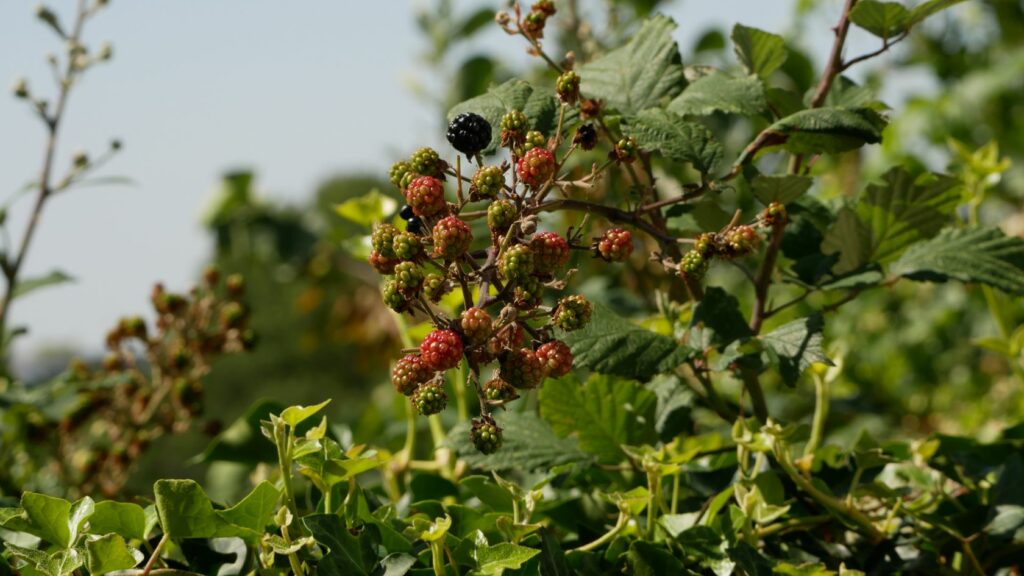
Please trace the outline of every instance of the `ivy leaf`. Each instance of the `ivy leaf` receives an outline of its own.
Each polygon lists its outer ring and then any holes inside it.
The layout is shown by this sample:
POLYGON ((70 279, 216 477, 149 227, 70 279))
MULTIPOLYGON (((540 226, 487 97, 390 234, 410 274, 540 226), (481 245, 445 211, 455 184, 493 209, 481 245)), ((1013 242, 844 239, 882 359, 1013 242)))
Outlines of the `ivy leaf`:
MULTIPOLYGON (((873 144, 881 141, 882 131, 887 124, 886 120, 873 109, 866 107, 855 108, 833 107, 800 110, 779 120, 763 131, 773 145, 780 144, 789 152, 795 154, 837 153, 858 148, 866 144, 873 144)), ((739 161, 740 164, 746 160, 746 152, 739 161)))
POLYGON ((480 454, 470 440, 468 424, 461 424, 455 427, 449 432, 447 443, 470 466, 487 470, 498 470, 517 469, 529 471, 549 468, 560 465, 585 462, 591 459, 588 455, 580 450, 579 444, 572 438, 561 438, 554 432, 549 424, 533 413, 502 412, 495 415, 496 421, 503 430, 503 442, 500 452, 490 455, 480 454))
POLYGON ((483 575, 501 576, 505 570, 514 570, 519 568, 526 562, 538 554, 539 550, 506 542, 491 546, 483 546, 477 547, 474 555, 476 559, 479 573, 483 575))
POLYGON ((270 524, 277 509, 280 496, 280 491, 267 481, 263 481, 233 507, 223 510, 217 511, 217 515, 230 524, 251 532, 251 534, 241 534, 242 538, 254 539, 258 540, 264 531, 266 526, 270 524))
POLYGON ((78 526, 72 527, 72 504, 67 500, 33 492, 25 492, 21 499, 21 505, 32 527, 31 533, 50 543, 55 544, 65 549, 70 547, 73 543, 73 532, 77 535, 78 526))
POLYGON ((200 486, 194 480, 175 480, 161 479, 154 484, 155 505, 159 516, 160 525, 166 535, 172 538, 209 538, 235 535, 229 528, 228 524, 215 513, 211 502, 200 486))
POLYGON ((788 385, 794 385, 802 373, 814 363, 821 363, 831 366, 832 362, 825 356, 822 349, 823 329, 824 325, 822 317, 818 314, 809 317, 798 319, 788 323, 760 337, 765 346, 778 360, 778 367, 784 382, 788 385))
POLYGON ((883 2, 876 0, 861 0, 850 13, 849 18, 853 23, 880 38, 887 39, 892 38, 904 32, 907 28, 910 21, 910 12, 899 2, 883 2))
POLYGON ((662 99, 674 97, 684 86, 684 72, 678 48, 671 35, 677 24, 671 19, 661 14, 646 21, 628 43, 581 67, 579 71, 581 78, 581 92, 587 97, 602 100, 609 106, 624 114, 634 114, 659 104, 662 99))
POLYGON ((945 281, 951 279, 985 284, 1015 295, 1024 295, 1024 239, 1007 236, 997 228, 945 228, 933 239, 912 245, 890 268, 889 273, 917 280, 932 281, 945 281))
POLYGON ((89 520, 89 532, 98 535, 114 533, 126 538, 140 540, 145 537, 145 512, 141 507, 135 504, 110 501, 95 503, 95 510, 89 520))
POLYGON ((117 534, 108 534, 97 539, 87 541, 85 545, 87 553, 87 565, 91 574, 105 574, 109 572, 133 568, 142 561, 143 557, 141 553, 130 549, 123 538, 117 534))
POLYGON ((556 121, 558 104, 550 94, 535 91, 533 87, 523 80, 513 79, 492 88, 485 93, 458 104, 448 111, 447 117, 449 121, 461 113, 472 112, 484 117, 492 126, 492 140, 482 153, 491 155, 497 148, 500 142, 500 120, 509 111, 521 111, 526 114, 533 129, 548 133, 556 121))
POLYGON ((813 183, 812 178, 798 175, 757 175, 751 183, 753 194, 762 204, 767 205, 773 202, 784 204, 792 202, 807 192, 813 183))
POLYGON ((634 117, 627 117, 622 129, 626 135, 635 137, 640 148, 659 152, 671 161, 691 163, 695 169, 704 174, 710 173, 721 159, 723 152, 722 146, 715 140, 710 130, 700 124, 688 121, 676 114, 657 108, 645 110, 634 117))
POLYGON ((635 382, 605 376, 593 375, 582 385, 572 376, 545 382, 539 395, 541 417, 549 423, 556 434, 563 436, 575 433, 581 449, 596 456, 603 462, 619 462, 625 456, 621 445, 636 445, 653 442, 656 436, 654 428, 657 399, 655 394, 635 382))
POLYGON ((291 406, 287 408, 280 414, 280 418, 293 428, 302 422, 316 414, 330 403, 330 399, 312 406, 291 406))
POLYGON ((841 210, 835 223, 826 234, 821 249, 826 254, 840 253, 840 260, 834 268, 834 273, 843 274, 854 271, 870 261, 885 264, 897 259, 908 246, 923 239, 931 238, 945 225, 951 221, 953 212, 962 199, 962 188, 958 180, 944 175, 924 174, 916 178, 904 169, 898 167, 892 169, 883 176, 881 183, 869 185, 857 203, 855 214, 848 209, 841 210))
POLYGON ((629 562, 632 567, 632 574, 639 576, 661 576, 669 574, 682 574, 686 573, 682 564, 670 553, 661 547, 639 539, 630 545, 628 555, 629 562))
POLYGON ((317 573, 327 576, 368 576, 361 545, 358 539, 350 533, 339 515, 331 514, 315 514, 303 518, 303 523, 317 541, 327 547, 329 551, 317 564, 317 573))
POLYGON ((690 327, 690 341, 703 349, 714 346, 720 349, 724 348, 734 341, 752 336, 753 334, 739 309, 739 304, 737 299, 720 287, 710 287, 706 290, 704 298, 694 307, 690 327))
POLYGON ((755 74, 763 78, 767 78, 786 61, 788 54, 783 37, 759 29, 736 24, 733 29, 731 37, 734 44, 734 50, 739 60, 751 74, 755 74))
POLYGON ((660 372, 668 371, 683 363, 691 352, 671 338, 645 329, 623 318, 601 305, 595 305, 591 322, 583 329, 567 333, 563 339, 573 353, 575 366, 607 374, 645 381, 660 372))
POLYGON ((718 112, 745 115, 758 115, 767 109, 763 85, 757 76, 732 77, 722 72, 714 72, 695 81, 670 103, 666 110, 680 115, 703 116, 718 112))

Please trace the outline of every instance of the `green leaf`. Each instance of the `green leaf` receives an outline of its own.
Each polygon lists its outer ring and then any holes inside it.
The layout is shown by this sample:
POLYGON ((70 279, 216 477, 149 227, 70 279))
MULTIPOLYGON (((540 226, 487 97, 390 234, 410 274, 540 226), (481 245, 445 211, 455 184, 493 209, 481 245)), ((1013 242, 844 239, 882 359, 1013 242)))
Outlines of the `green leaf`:
POLYGON ((570 576, 572 573, 569 568, 566 559, 565 554, 556 536, 547 527, 542 527, 539 532, 541 543, 541 547, 540 570, 541 576, 570 576))
POLYGON ((312 406, 291 406, 287 408, 280 414, 280 418, 293 428, 302 422, 316 414, 329 404, 331 400, 329 399, 312 406))
POLYGON ((382 576, 403 576, 408 573, 417 561, 416 557, 410 555, 405 553, 392 553, 381 560, 380 564, 384 571, 382 576))
POLYGON ((645 109, 659 105, 662 99, 674 97, 684 86, 684 73, 677 45, 672 38, 672 33, 676 27, 675 21, 665 16, 659 15, 646 21, 628 43, 583 66, 578 70, 581 77, 581 93, 587 97, 602 100, 609 106, 625 114, 636 114, 645 109))
POLYGON ((659 546, 642 540, 631 543, 628 554, 628 559, 632 569, 631 574, 638 576, 662 576, 672 574, 685 574, 684 567, 671 553, 659 546))
POLYGON ((460 113, 473 112, 483 117, 492 125, 492 140, 483 152, 488 155, 495 151, 500 142, 500 120, 508 111, 524 111, 530 122, 531 128, 548 134, 556 122, 558 104, 551 95, 545 92, 537 91, 524 80, 513 79, 492 88, 485 93, 456 105, 448 111, 447 117, 449 121, 460 113))
POLYGON ((114 533, 129 539, 135 539, 142 540, 145 536, 145 512, 141 507, 135 504, 110 501, 96 503, 94 512, 89 521, 89 533, 98 535, 114 533))
POLYGON ((778 367, 785 384, 794 385, 802 373, 814 363, 821 363, 831 366, 832 362, 823 354, 822 345, 824 323, 820 314, 792 321, 762 336, 761 339, 765 345, 778 359, 778 367))
POLYGON ((766 78, 786 61, 788 54, 783 37, 754 28, 736 24, 733 29, 731 37, 734 44, 734 49, 738 59, 750 73, 766 78))
POLYGON ((344 219, 369 229, 373 224, 383 221, 397 209, 397 202, 390 197, 383 195, 378 189, 374 188, 367 193, 347 200, 335 206, 336 213, 344 219))
POLYGON ((868 185, 857 204, 855 216, 849 209, 841 210, 835 223, 826 234, 821 249, 826 254, 840 253, 840 260, 833 269, 838 275, 851 272, 870 262, 885 264, 896 260, 907 247, 921 240, 933 237, 941 228, 952 220, 953 213, 962 200, 962 188, 958 180, 947 176, 926 173, 916 178, 902 168, 893 168, 883 176, 881 183, 868 185))
POLYGON ((888 269, 891 274, 902 276, 917 280, 933 281, 958 280, 963 282, 982 283, 1015 295, 1024 295, 1024 239, 1006 236, 1001 230, 994 228, 946 228, 931 240, 914 244, 888 269))
MULTIPOLYGON (((797 154, 836 153, 855 149, 867 144, 881 142, 882 132, 886 125, 886 120, 871 108, 864 107, 858 108, 828 107, 801 110, 777 121, 764 131, 771 139, 771 144, 782 144, 787 151, 797 154)), ((745 154, 739 162, 745 161, 745 154)))
POLYGON ((692 314, 690 328, 690 343, 702 349, 714 346, 720 349, 724 348, 734 341, 752 336, 753 334, 739 309, 739 303, 735 296, 728 293, 720 287, 709 287, 705 292, 704 298, 695 306, 692 314))
POLYGON ((659 152, 671 161, 691 163, 695 169, 705 174, 711 172, 719 162, 723 153, 722 147, 714 138, 709 129, 698 123, 686 121, 679 115, 659 109, 649 109, 627 119, 622 131, 627 135, 636 138, 639 147, 646 150, 659 152))
MULTIPOLYGON (((263 530, 262 524, 257 532, 244 525, 233 525, 228 519, 249 523, 257 523, 265 512, 270 495, 264 483, 254 489, 253 493, 233 508, 225 510, 214 510, 213 505, 199 484, 192 480, 158 480, 154 486, 156 505, 161 527, 166 534, 173 538, 196 538, 241 537, 250 541, 259 538, 263 530)), ((273 487, 267 486, 270 490, 277 491, 273 487)))
POLYGON ((564 341, 571 349, 576 367, 643 381, 648 380, 657 373, 670 370, 684 362, 691 351, 681 346, 670 337, 647 330, 619 316, 604 306, 595 305, 591 321, 585 328, 565 334, 564 341))
POLYGON ((581 450, 577 442, 570 438, 561 438, 555 434, 550 425, 533 413, 502 412, 495 415, 496 420, 503 432, 503 443, 500 451, 490 455, 480 454, 473 445, 469 436, 469 426, 465 423, 456 426, 449 432, 447 443, 466 463, 475 468, 486 470, 498 470, 517 469, 530 471, 550 468, 554 466, 584 462, 591 458, 581 450))
POLYGON ((670 103, 666 110, 680 115, 703 116, 718 112, 745 115, 756 115, 765 111, 767 107, 763 86, 757 76, 732 77, 724 73, 716 71, 695 81, 670 103))
POLYGON ((592 375, 585 383, 581 384, 571 376, 556 380, 548 380, 542 388, 539 395, 541 417, 550 423, 555 433, 564 436, 575 433, 581 449, 595 455, 603 462, 619 462, 625 457, 621 445, 636 445, 653 442, 656 436, 654 428, 657 399, 655 394, 634 382, 605 376, 592 375))
POLYGON ((850 13, 850 20, 856 25, 881 38, 886 39, 892 38, 902 33, 907 29, 910 19, 910 12, 900 2, 883 2, 876 0, 861 0, 850 13))
POLYGON ((216 512, 223 520, 235 526, 252 531, 256 540, 263 533, 267 525, 271 523, 275 512, 277 511, 280 491, 267 481, 263 481, 259 484, 245 497, 233 507, 216 512))
POLYGON ((475 556, 479 573, 483 575, 501 576, 505 570, 514 570, 519 568, 526 562, 538 554, 539 550, 510 543, 502 543, 492 546, 481 546, 476 549, 475 556))
POLYGON ((964 1, 965 0, 928 0, 918 5, 911 10, 908 25, 914 25, 935 14, 941 11, 952 7, 964 1))
POLYGON ((131 550, 119 534, 109 534, 86 542, 87 564, 90 574, 103 574, 114 571, 133 568, 143 559, 142 554, 131 550))
POLYGON ((72 537, 71 521, 72 505, 69 501, 33 492, 27 492, 22 495, 21 506, 34 529, 32 533, 46 541, 64 548, 68 548, 73 544, 72 537))
POLYGON ((47 287, 66 283, 73 282, 74 278, 59 270, 55 270, 43 276, 36 277, 19 280, 13 292, 12 299, 16 299, 26 295, 34 291, 47 287))
POLYGON ((368 575, 363 556, 363 552, 359 540, 348 531, 347 527, 343 524, 340 516, 333 514, 318 514, 304 517, 302 522, 319 543, 327 547, 329 551, 317 564, 317 573, 326 576, 353 576, 368 575))
POLYGON ((787 204, 795 200, 807 192, 813 183, 813 179, 807 176, 793 175, 757 175, 751 183, 753 194, 762 204, 767 205, 773 202, 778 202, 782 204, 787 204))

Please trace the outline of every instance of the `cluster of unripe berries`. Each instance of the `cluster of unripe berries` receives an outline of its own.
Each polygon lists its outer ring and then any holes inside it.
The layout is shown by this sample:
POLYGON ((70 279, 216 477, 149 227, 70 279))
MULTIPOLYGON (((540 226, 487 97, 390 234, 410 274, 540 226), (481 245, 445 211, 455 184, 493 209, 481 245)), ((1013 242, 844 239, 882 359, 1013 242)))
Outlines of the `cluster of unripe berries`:
POLYGON ((679 263, 679 274, 686 278, 700 279, 705 275, 713 258, 733 259, 745 256, 755 251, 760 245, 762 239, 758 227, 771 231, 785 226, 787 219, 785 207, 777 202, 772 202, 761 214, 756 225, 736 225, 717 233, 704 233, 696 238, 692 249, 682 256, 679 263))

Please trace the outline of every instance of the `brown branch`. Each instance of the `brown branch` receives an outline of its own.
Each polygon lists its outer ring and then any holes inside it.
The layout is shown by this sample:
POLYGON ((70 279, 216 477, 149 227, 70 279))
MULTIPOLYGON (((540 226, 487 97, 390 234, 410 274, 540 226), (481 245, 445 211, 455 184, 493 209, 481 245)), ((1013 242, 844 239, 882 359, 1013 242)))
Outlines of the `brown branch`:
POLYGON ((773 230, 772 237, 760 269, 755 281, 755 302, 750 324, 750 328, 755 334, 759 333, 764 319, 768 293, 783 235, 784 226, 776 226, 773 230))
POLYGON ((835 79, 843 70, 842 54, 850 24, 849 17, 858 0, 847 0, 838 24, 834 29, 836 36, 827 65, 810 104, 810 108, 817 108, 822 105, 835 79))

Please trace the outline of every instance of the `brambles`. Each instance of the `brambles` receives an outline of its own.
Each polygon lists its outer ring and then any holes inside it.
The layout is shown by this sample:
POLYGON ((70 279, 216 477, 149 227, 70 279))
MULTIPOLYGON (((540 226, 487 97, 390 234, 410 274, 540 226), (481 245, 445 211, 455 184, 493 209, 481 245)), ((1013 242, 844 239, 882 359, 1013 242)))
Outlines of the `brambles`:
POLYGON ((473 307, 468 309, 462 313, 460 324, 464 335, 469 342, 473 344, 482 344, 492 335, 493 329, 493 324, 491 319, 487 312, 480 308, 473 307))
POLYGON ((517 244, 510 247, 500 256, 498 269, 500 276, 505 280, 512 283, 524 280, 530 276, 534 271, 534 255, 532 249, 528 246, 524 244, 517 244))
POLYGON ((528 348, 520 348, 508 352, 500 362, 500 378, 512 386, 521 389, 532 389, 540 385, 544 377, 544 367, 541 360, 534 351, 528 348))

